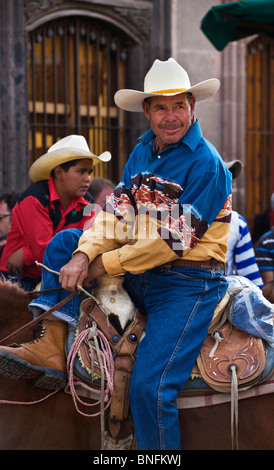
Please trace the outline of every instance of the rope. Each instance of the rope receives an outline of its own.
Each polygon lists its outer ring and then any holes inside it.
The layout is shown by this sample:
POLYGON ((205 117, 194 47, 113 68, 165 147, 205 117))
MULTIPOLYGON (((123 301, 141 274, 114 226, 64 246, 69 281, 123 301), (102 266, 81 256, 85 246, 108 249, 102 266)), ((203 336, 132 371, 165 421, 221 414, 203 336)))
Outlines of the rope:
MULTIPOLYGON (((98 299, 91 294, 81 286, 77 284, 76 286, 77 290, 81 291, 82 292, 96 302, 97 306, 98 304, 102 310, 103 310, 107 317, 108 319, 108 316, 105 310, 104 305, 99 302, 98 299)), ((53 270, 49 268, 43 264, 36 261, 35 260, 35 264, 45 269, 49 272, 50 272, 59 276, 60 274, 60 272, 53 270)))
POLYGON ((215 344, 209 354, 210 359, 211 358, 213 357, 220 342, 222 341, 223 337, 218 331, 216 331, 213 336, 215 339, 215 344))
POLYGON ((237 372, 237 368, 234 364, 230 368, 232 374, 231 389, 231 432, 232 446, 232 450, 234 450, 234 444, 236 444, 236 449, 238 450, 239 449, 238 444, 238 384, 236 370, 237 372))
POLYGON ((92 327, 82 332, 78 335, 71 348, 67 360, 67 368, 69 376, 69 383, 76 408, 79 412, 81 414, 85 416, 98 416, 101 412, 101 411, 94 414, 85 414, 78 409, 77 400, 78 402, 91 407, 101 403, 102 406, 102 401, 100 400, 92 404, 84 402, 79 398, 76 392, 73 381, 73 373, 74 371, 73 366, 75 358, 83 341, 88 341, 88 345, 90 349, 92 364, 94 360, 94 352, 96 352, 99 364, 100 364, 101 378, 101 389, 103 397, 103 403, 107 403, 102 409, 107 409, 110 404, 113 393, 114 385, 114 363, 111 349, 107 340, 103 333, 99 330, 93 321, 92 327), (97 336, 99 337, 101 345, 101 350, 99 346, 97 336), (104 387, 105 378, 106 380, 106 390, 104 387), (94 340, 94 345, 92 345, 90 340, 94 340))
POLYGON ((109 407, 114 390, 114 363, 110 346, 107 339, 97 327, 96 323, 94 321, 91 328, 85 330, 78 335, 71 348, 67 360, 67 367, 69 379, 69 384, 71 393, 76 410, 82 415, 88 417, 95 417, 100 415, 101 425, 101 448, 104 449, 104 431, 105 421, 104 412, 109 407), (94 373, 94 354, 95 352, 100 366, 101 378, 101 399, 93 403, 88 403, 81 400, 76 392, 73 379, 74 375, 74 361, 81 345, 85 341, 89 348, 91 361, 92 377, 94 373), (100 411, 92 414, 87 414, 81 411, 78 406, 77 401, 83 405, 90 407, 100 404, 100 411), (98 337, 100 340, 101 350, 99 346, 98 337), (105 379, 106 381, 106 389, 105 386, 105 379))
POLYGON ((33 405, 38 404, 44 401, 58 392, 60 391, 58 390, 56 390, 54 391, 48 395, 36 401, 26 402, 13 401, 5 400, 0 400, 0 404, 11 405, 33 405))
MULTIPOLYGON (((237 451, 238 449, 238 392, 237 368, 233 363, 229 368, 232 375, 231 382, 231 432, 232 450, 234 450, 236 444, 237 451)), ((214 339, 215 339, 215 343, 209 354, 209 357, 213 357, 217 349, 220 342, 222 341, 223 337, 217 330, 213 335, 214 339)))
MULTIPOLYGON (((43 264, 36 261, 35 262, 36 265, 45 269, 49 272, 50 272, 59 276, 60 274, 60 272, 53 270, 49 268, 43 264)), ((77 289, 81 291, 86 294, 86 295, 94 300, 99 304, 98 300, 91 294, 87 291, 81 286, 80 285, 76 285, 77 289)))

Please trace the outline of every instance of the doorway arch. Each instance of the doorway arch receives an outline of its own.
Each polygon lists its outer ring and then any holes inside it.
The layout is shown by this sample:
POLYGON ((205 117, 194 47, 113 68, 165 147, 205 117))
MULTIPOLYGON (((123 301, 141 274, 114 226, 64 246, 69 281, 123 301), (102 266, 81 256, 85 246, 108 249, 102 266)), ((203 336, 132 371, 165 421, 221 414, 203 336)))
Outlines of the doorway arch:
POLYGON ((77 14, 73 15, 59 16, 42 23, 37 23, 28 33, 28 92, 30 165, 50 147, 53 143, 69 134, 79 134, 84 135, 93 153, 98 154, 106 150, 111 151, 113 158, 111 163, 96 166, 95 175, 111 178, 118 183, 126 158, 126 138, 127 132, 123 115, 114 104, 113 97, 117 90, 125 87, 127 72, 127 60, 129 51, 135 41, 115 25, 104 20, 77 14))

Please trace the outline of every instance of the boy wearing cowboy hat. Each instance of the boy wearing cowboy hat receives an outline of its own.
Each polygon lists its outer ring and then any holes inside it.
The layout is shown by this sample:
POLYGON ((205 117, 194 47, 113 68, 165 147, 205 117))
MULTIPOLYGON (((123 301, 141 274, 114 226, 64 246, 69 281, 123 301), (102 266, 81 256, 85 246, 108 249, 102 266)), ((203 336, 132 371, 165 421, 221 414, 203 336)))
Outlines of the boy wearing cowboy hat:
MULTIPOLYGON (((212 96, 219 89, 219 81, 213 78, 192 87, 187 72, 172 58, 167 61, 156 60, 145 77, 144 91, 120 90, 115 95, 116 105, 127 111, 144 112, 152 128, 140 138, 125 167, 122 180, 108 200, 105 208, 97 217, 91 229, 84 232, 79 240, 67 233, 57 234, 48 246, 45 256, 47 266, 60 271, 60 276, 54 276, 56 287, 60 281, 64 289, 74 290, 76 285, 87 284, 105 272, 111 276, 124 275, 126 288, 138 308, 147 314, 146 334, 140 343, 131 379, 130 396, 138 450, 180 450, 180 433, 176 398, 190 375, 208 330, 215 307, 222 298, 228 285, 224 277, 227 243, 230 228, 231 202, 231 175, 215 148, 203 137, 199 122, 194 117, 195 102, 212 96), (67 248, 66 263, 56 265, 54 255, 61 242, 67 248)), ((0 373, 10 373, 4 363, 11 363, 19 376, 24 377, 23 367, 29 368, 42 380, 43 373, 42 362, 46 355, 43 350, 57 358, 58 349, 51 346, 51 340, 42 339, 36 347, 35 353, 40 352, 40 365, 34 360, 34 352, 24 345, 17 349, 9 347, 0 347, 0 373)), ((77 325, 78 315, 77 308, 54 312, 58 318, 77 325)), ((61 372, 57 365, 47 364, 47 377, 61 372)), ((35 301, 35 305, 45 309, 47 298, 42 295, 35 301)), ((50 273, 45 273, 44 286, 54 278, 50 273)), ((57 293, 55 299, 51 298, 50 307, 60 299, 57 293)))
POLYGON ((91 196, 88 192, 94 162, 108 161, 110 154, 106 152, 98 157, 90 152, 85 137, 78 135, 70 135, 57 142, 49 148, 47 153, 36 160, 31 167, 29 173, 32 184, 21 196, 13 211, 12 224, 1 259, 0 269, 6 277, 13 276, 17 273, 20 277, 21 286, 28 290, 32 290, 41 279, 41 268, 35 265, 35 261, 42 263, 46 246, 53 236, 61 230, 74 227, 82 229, 84 225, 91 216, 83 216, 84 207, 92 202, 91 196))

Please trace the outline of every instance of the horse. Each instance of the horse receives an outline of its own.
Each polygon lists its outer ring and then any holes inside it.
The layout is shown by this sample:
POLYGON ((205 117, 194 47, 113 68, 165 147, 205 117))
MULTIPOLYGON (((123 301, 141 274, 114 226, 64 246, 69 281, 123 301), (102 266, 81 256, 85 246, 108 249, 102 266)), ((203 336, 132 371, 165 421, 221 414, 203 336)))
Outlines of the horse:
MULTIPOLYGON (((16 381, 0 375, 0 450, 101 450, 101 424, 100 415, 89 417, 80 414, 76 409, 71 395, 61 390, 48 396, 48 391, 39 389, 26 380, 16 381)), ((231 429, 230 424, 231 414, 230 403, 224 403, 218 405, 178 410, 180 425, 182 450, 231 450, 231 429)), ((273 420, 274 416, 274 393, 265 395, 239 400, 239 420, 238 439, 239 449, 246 450, 274 450, 273 420)), ((16 285, 4 280, 0 281, 0 338, 4 338, 32 320, 28 307, 29 303, 36 294, 32 293, 27 293, 16 285)), ((17 338, 19 343, 30 339, 29 334, 24 333, 17 338)), ((100 413, 99 405, 93 411, 100 413)))

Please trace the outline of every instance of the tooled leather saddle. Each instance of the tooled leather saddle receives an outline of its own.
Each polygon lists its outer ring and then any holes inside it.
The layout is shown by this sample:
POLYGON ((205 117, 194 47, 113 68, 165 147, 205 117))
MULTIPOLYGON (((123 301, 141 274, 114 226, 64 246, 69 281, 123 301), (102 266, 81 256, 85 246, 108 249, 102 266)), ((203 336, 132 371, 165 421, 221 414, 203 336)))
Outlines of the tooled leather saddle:
POLYGON ((210 387, 220 392, 230 392, 233 373, 233 367, 237 377, 237 385, 239 390, 245 390, 259 381, 264 370, 265 364, 265 350, 263 342, 260 338, 256 338, 236 328, 230 323, 227 320, 224 325, 207 335, 197 359, 197 365, 202 378, 210 387))

